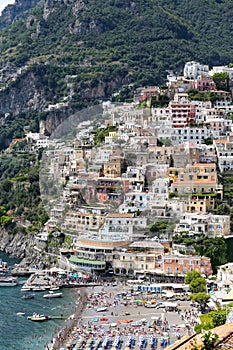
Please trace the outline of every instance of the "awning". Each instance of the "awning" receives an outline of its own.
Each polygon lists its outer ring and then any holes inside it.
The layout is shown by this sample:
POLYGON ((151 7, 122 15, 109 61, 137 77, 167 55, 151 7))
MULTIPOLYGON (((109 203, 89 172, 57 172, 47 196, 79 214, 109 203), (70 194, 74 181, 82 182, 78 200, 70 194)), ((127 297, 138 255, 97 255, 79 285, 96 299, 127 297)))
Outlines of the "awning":
POLYGON ((81 264, 96 265, 101 265, 105 266, 107 264, 103 261, 93 260, 78 258, 78 257, 73 255, 73 256, 70 257, 69 261, 77 264, 81 264))

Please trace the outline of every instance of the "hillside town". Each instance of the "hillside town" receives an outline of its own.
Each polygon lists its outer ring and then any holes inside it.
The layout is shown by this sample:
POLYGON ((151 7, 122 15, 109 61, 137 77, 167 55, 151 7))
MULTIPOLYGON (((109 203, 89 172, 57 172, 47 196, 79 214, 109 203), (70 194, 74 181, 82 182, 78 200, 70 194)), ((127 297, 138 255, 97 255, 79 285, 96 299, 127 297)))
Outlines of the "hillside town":
MULTIPOLYGON (((60 250, 60 260, 64 264, 99 275, 127 276, 131 278, 146 277, 153 281, 183 281, 187 272, 195 270, 207 278, 213 275, 213 268, 209 257, 196 254, 193 248, 177 241, 187 238, 196 239, 200 237, 213 238, 222 237, 227 240, 231 235, 230 224, 230 213, 224 214, 217 209, 225 202, 224 189, 221 181, 221 174, 233 170, 233 115, 232 92, 233 67, 214 67, 211 71, 208 66, 195 62, 186 62, 182 77, 169 72, 166 87, 148 87, 137 89, 134 95, 134 101, 129 103, 103 102, 103 113, 102 118, 83 121, 78 125, 73 138, 67 137, 68 141, 53 138, 36 133, 27 133, 26 140, 30 148, 44 148, 46 177, 40 180, 49 186, 53 182, 63 188, 50 210, 50 218, 43 230, 37 234, 37 249, 42 250, 50 235, 66 234, 67 247, 60 250), (155 106, 165 92, 170 100, 166 106, 155 106), (223 79, 216 83, 213 79, 215 75, 223 79), (190 91, 197 96, 197 99, 190 98, 190 91), (207 95, 211 98, 202 98, 207 95)), ((49 199, 47 187, 43 191, 49 199)))

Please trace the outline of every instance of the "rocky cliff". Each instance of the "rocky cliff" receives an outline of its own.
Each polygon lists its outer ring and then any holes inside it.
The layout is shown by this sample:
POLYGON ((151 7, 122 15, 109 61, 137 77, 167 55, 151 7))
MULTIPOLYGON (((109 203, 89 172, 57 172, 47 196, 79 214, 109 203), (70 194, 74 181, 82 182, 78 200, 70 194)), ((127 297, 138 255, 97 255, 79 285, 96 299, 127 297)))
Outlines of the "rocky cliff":
POLYGON ((11 25, 14 22, 20 19, 25 18, 27 17, 30 12, 30 10, 34 8, 36 5, 41 6, 43 5, 44 1, 45 0, 16 0, 14 5, 9 5, 3 10, 2 15, 0 21, 0 29, 4 28, 11 25))
POLYGON ((8 113, 12 115, 16 115, 20 113, 27 112, 31 110, 35 110, 39 112, 43 110, 46 100, 44 87, 40 80, 33 72, 29 71, 19 76, 4 90, 0 91, 0 110, 3 114, 8 113))
POLYGON ((34 235, 25 235, 20 233, 14 234, 10 234, 4 230, 0 230, 0 251, 3 251, 18 258, 22 260, 20 264, 20 268, 26 269, 36 264, 38 268, 43 269, 49 266, 54 263, 54 259, 49 256, 45 254, 41 255, 41 254, 36 248, 36 241, 34 235))

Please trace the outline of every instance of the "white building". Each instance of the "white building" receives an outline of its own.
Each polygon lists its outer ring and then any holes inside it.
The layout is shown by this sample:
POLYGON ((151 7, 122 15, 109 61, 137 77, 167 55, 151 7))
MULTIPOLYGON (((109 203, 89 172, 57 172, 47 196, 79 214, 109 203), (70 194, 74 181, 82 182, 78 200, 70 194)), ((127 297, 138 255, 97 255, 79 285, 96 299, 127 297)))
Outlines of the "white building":
POLYGON ((230 81, 231 80, 233 79, 233 68, 229 68, 228 66, 213 66, 212 70, 209 71, 209 75, 212 76, 217 73, 227 73, 229 77, 230 81))
POLYGON ((206 127, 201 128, 195 127, 186 127, 182 128, 173 128, 172 133, 171 141, 174 146, 181 144, 188 141, 195 141, 197 145, 201 145, 204 141, 206 139, 210 137, 211 135, 211 130, 206 127))
POLYGON ((207 65, 203 65, 197 62, 193 61, 189 62, 186 62, 183 73, 185 78, 190 79, 196 79, 201 76, 203 75, 208 76, 209 74, 209 66, 207 65))
POLYGON ((214 147, 215 145, 218 161, 219 167, 221 172, 224 172, 229 170, 233 170, 233 139, 231 138, 226 139, 214 140, 214 147))

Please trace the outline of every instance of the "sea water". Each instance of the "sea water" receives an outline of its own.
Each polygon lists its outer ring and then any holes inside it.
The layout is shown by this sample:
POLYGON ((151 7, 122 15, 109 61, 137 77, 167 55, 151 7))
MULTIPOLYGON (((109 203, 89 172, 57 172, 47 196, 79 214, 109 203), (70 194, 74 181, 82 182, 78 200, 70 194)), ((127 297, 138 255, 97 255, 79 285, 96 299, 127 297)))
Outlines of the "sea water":
MULTIPOLYGON (((64 319, 54 319, 44 322, 34 322, 27 319, 27 316, 37 313, 53 316, 70 316, 72 309, 75 305, 75 299, 77 294, 75 289, 62 289, 63 297, 61 298, 47 299, 42 298, 45 293, 39 292, 35 292, 35 298, 26 300, 22 299, 22 294, 21 290, 23 283, 27 280, 24 278, 19 278, 19 285, 15 287, 0 287, 0 350, 11 350, 15 349, 20 350, 44 350, 51 340, 54 334, 61 328, 65 321, 64 319), (17 313, 25 313, 24 316, 17 315, 17 313)), ((8 262, 8 266, 18 262, 18 260, 0 252, 0 259, 8 262)))

